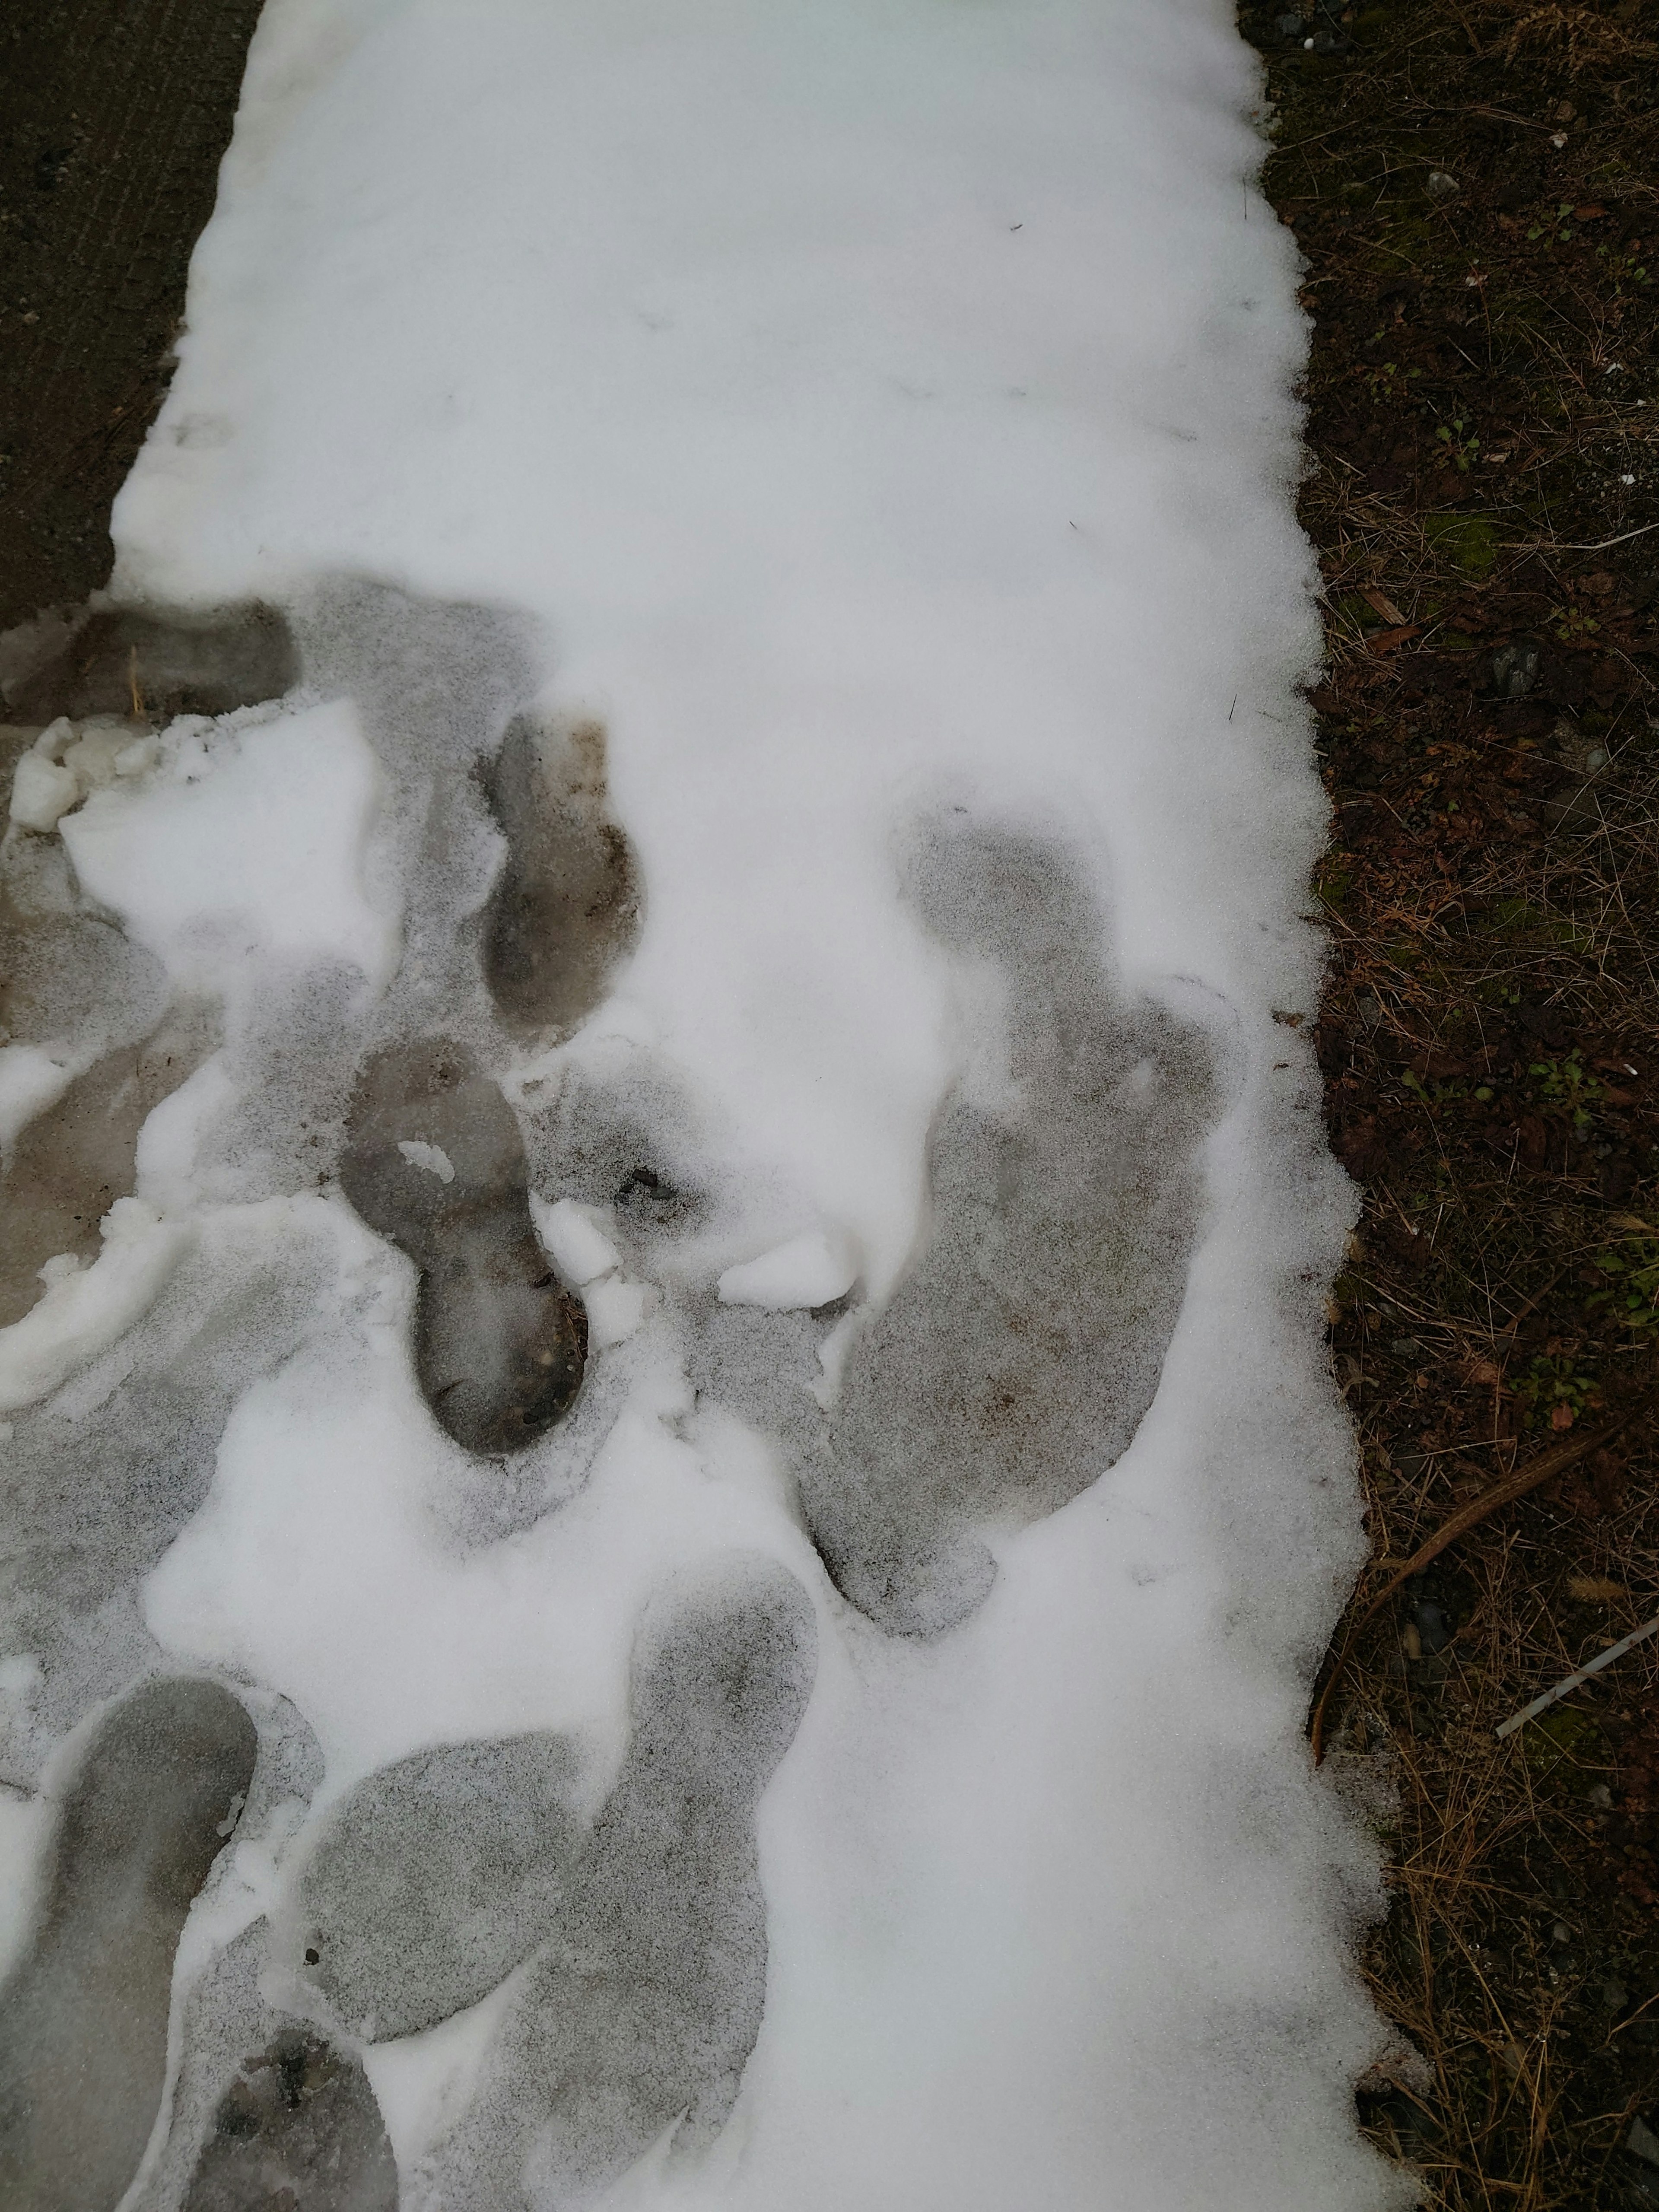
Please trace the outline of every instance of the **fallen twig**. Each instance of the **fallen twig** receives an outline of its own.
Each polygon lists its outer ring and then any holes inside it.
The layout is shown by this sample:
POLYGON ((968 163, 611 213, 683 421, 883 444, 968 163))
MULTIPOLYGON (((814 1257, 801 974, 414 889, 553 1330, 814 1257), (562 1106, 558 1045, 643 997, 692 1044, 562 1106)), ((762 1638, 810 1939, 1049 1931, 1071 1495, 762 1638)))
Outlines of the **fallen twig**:
POLYGON ((1324 1719, 1328 1702, 1345 1670, 1347 1659, 1360 1632, 1407 1580, 1494 1510, 1524 1496, 1612 1439, 1659 1400, 1659 1388, 1650 1389, 1613 1419, 1536 1455, 1505 1480, 1481 1492, 1457 1511, 1396 1571, 1352 1626, 1310 1714, 1310 1734, 1315 1765, 1322 1760, 1324 1719))
POLYGON ((1659 1630, 1658 1615, 1605 1650, 1589 1663, 1566 1677, 1496 1729, 1495 1736, 1501 1741, 1568 1694, 1637 1644, 1659 1630))

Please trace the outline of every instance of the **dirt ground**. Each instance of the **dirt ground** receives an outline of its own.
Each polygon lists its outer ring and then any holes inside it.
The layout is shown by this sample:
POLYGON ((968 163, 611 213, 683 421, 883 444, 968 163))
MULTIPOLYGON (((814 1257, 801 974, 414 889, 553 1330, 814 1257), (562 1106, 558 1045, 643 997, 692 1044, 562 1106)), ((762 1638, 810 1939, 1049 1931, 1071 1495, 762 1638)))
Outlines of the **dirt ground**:
POLYGON ((1324 574, 1328 669, 1312 695, 1335 830, 1316 885, 1332 933, 1332 973, 1317 1035, 1334 1146, 1365 1189, 1364 1215, 1331 1306, 1333 1360, 1360 1433, 1374 1558, 1327 1662, 1326 1741, 1387 1839, 1392 1905, 1365 1961, 1376 1998, 1408 2040, 1363 2090, 1361 2114, 1383 2148, 1417 2166, 1431 2205, 1560 2211, 1659 2204, 1659 1638, 1500 1742, 1494 1727, 1659 1609, 1653 1373, 1659 1340, 1659 980, 1655 976, 1659 739, 1659 12, 1640 0, 1405 0, 1343 10, 1270 0, 1242 15, 1268 68, 1269 198, 1303 247, 1312 334, 1304 516, 1324 574), (1365 1617, 1418 1548, 1460 1513, 1470 1526, 1365 1617))
POLYGON ((8 367, 0 385, 0 632, 46 607, 79 602, 107 580, 112 561, 108 512, 165 392, 181 318, 190 252, 211 210, 259 0, 31 0, 0 12, 0 76, 6 119, 0 142, 0 347, 8 367))

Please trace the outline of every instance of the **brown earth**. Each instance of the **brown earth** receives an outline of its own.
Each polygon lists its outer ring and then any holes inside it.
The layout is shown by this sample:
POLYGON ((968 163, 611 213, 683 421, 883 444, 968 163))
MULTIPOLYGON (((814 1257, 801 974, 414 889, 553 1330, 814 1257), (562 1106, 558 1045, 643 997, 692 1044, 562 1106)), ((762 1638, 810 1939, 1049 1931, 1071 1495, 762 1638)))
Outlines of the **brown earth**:
POLYGON ((166 391, 182 315, 189 256, 214 204, 219 162, 229 139, 247 45, 259 11, 258 0, 28 0, 0 12, 0 77, 5 115, 0 142, 0 631, 52 606, 79 602, 107 580, 112 559, 108 512, 166 391))
POLYGON ((1332 1303, 1333 1359, 1359 1431, 1376 1560, 1335 1642, 1348 1656, 1327 1708, 1333 1762, 1368 1794, 1389 1852, 1392 1908, 1367 1950, 1372 1989, 1410 2043, 1363 2086, 1361 2114, 1384 2148, 1417 2164, 1429 2204, 1563 2212, 1659 2203, 1659 1723, 1655 1639, 1502 1742, 1494 1726, 1659 1609, 1658 1455, 1650 1413, 1471 1528, 1361 1626, 1364 1607, 1433 1531, 1548 1447, 1571 1445, 1644 1395, 1659 1341, 1659 977, 1656 973, 1659 775, 1659 13, 1635 0, 1407 0, 1342 11, 1273 1, 1243 9, 1275 105, 1265 190, 1302 245, 1313 331, 1303 514, 1323 574, 1328 669, 1312 695, 1335 827, 1317 884, 1333 943, 1318 1041, 1334 1147, 1365 1189, 1364 1214, 1332 1303))

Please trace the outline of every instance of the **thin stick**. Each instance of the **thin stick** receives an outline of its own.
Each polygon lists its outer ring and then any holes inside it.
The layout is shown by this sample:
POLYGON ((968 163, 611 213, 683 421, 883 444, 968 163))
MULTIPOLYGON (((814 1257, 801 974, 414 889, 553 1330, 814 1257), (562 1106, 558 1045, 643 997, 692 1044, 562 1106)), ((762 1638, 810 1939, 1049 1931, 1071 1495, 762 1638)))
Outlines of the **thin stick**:
POLYGON ((1413 1576, 1492 1511, 1522 1497, 1615 1437, 1659 1400, 1659 1389, 1650 1389, 1614 1419, 1533 1457, 1507 1480, 1477 1495, 1451 1517, 1392 1576, 1350 1628, 1311 1714, 1310 1734, 1315 1765, 1322 1761, 1325 1712, 1358 1637, 1386 1602, 1413 1576))
POLYGON ((1641 1642, 1659 1631, 1659 1615, 1651 1620, 1601 1652, 1597 1657, 1553 1686, 1495 1729, 1496 1738, 1503 1740, 1569 1693, 1641 1642))
POLYGON ((1529 544, 1513 545, 1506 550, 1514 552, 1577 550, 1595 552, 1608 549, 1659 528, 1659 522, 1654 522, 1595 544, 1562 544, 1553 539, 1533 541, 1529 544))

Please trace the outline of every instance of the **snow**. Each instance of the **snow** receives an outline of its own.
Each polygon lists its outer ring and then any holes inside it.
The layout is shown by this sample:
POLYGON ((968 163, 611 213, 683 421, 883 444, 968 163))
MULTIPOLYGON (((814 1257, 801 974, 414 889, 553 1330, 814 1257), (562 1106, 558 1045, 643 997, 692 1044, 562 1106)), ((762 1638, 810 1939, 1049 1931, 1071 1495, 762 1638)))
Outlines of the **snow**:
POLYGON ((82 1268, 72 1254, 53 1257, 40 1271, 47 1288, 38 1304, 23 1317, 0 1330, 0 1412, 9 1413, 44 1398, 76 1369, 113 1345, 147 1306, 186 1251, 192 1234, 190 1222, 165 1218, 137 1196, 118 1198, 99 1225, 104 1246, 90 1267, 82 1268))
MULTIPOLYGON (((1304 890, 1325 817, 1295 681, 1317 652, 1308 553, 1291 516, 1302 345, 1292 244, 1255 191, 1257 78, 1222 0, 267 0, 167 404, 115 511, 118 601, 289 610, 307 674, 281 705, 173 724, 151 758, 22 786, 23 821, 62 836, 82 884, 189 990, 227 1001, 227 1047, 155 1116, 106 1251, 0 1338, 0 1393, 15 1407, 76 1376, 37 1419, 79 1420, 258 1280, 271 1318, 197 1334, 227 1404, 210 1485, 136 1575, 144 1629, 166 1660, 287 1700, 320 1746, 323 1779, 300 1826, 248 1836, 271 1905, 349 1791, 426 1747, 552 1730, 579 1747, 589 1819, 626 1778, 642 1620, 679 1578, 757 1559, 800 1588, 816 1621, 816 1679, 753 1817, 765 1927, 764 2011, 731 2117, 688 2146, 672 2105, 604 2186, 629 2207, 991 2212, 1362 2212, 1408 2200, 1355 2134, 1350 2084, 1382 2042, 1348 1948, 1378 1896, 1375 1854, 1310 1765, 1301 1729, 1311 1671, 1362 1552, 1348 1429, 1323 1363, 1319 1311, 1352 1203, 1322 1144, 1309 1033, 1322 956, 1304 890), (523 1130, 535 1233, 586 1312, 590 1365, 574 1412, 514 1462, 470 1456, 422 1402, 411 1349, 419 1261, 368 1230, 295 1132, 339 1130, 361 1059, 425 1036, 483 1054, 523 1130), (611 809, 636 856, 644 927, 592 1013, 568 1037, 508 1042, 478 981, 479 924, 503 856, 476 779, 513 714, 604 730, 611 809), (928 1376, 975 1370, 989 1312, 1054 1373, 1019 1486, 957 1462, 928 1376), (908 1627, 823 1555, 900 1539, 833 1486, 872 1427, 936 1520, 902 1529, 908 1627), (684 1210, 623 1205, 636 1157, 684 1210), (1101 1253, 1119 1231, 1152 1271, 1120 1279, 1101 1253), (1084 1385, 1131 1409, 1109 1443, 1084 1385), (963 1249, 966 1274, 935 1285, 928 1255, 963 1249)), ((411 2205, 460 2203, 447 2166, 537 1966, 509 1996, 364 2053, 411 2205)), ((392 1141, 412 1207, 454 1204, 483 1171, 432 1129, 392 1141)))
POLYGON ((722 1304, 753 1305, 775 1310, 823 1308, 845 1297, 858 1278, 858 1265, 846 1240, 826 1230, 808 1231, 746 1262, 728 1268, 718 1278, 717 1294, 722 1304))
POLYGON ((9 1148, 27 1122, 61 1095, 73 1072, 59 1057, 38 1047, 10 1042, 0 1048, 0 1147, 9 1148))
POLYGON ((580 1289, 612 1273, 620 1265, 620 1255, 592 1209, 583 1207, 567 1198, 552 1204, 532 1198, 532 1212, 543 1242, 567 1283, 580 1289))
POLYGON ((92 792, 86 803, 58 823, 83 890, 121 916, 131 935, 160 956, 176 982, 185 988, 246 990, 261 957, 336 958, 356 966, 372 986, 383 988, 398 963, 398 915, 376 909, 365 875, 368 842, 378 810, 380 769, 349 705, 333 702, 249 726, 244 715, 226 717, 222 726, 189 716, 169 727, 166 758, 155 773, 92 792))

